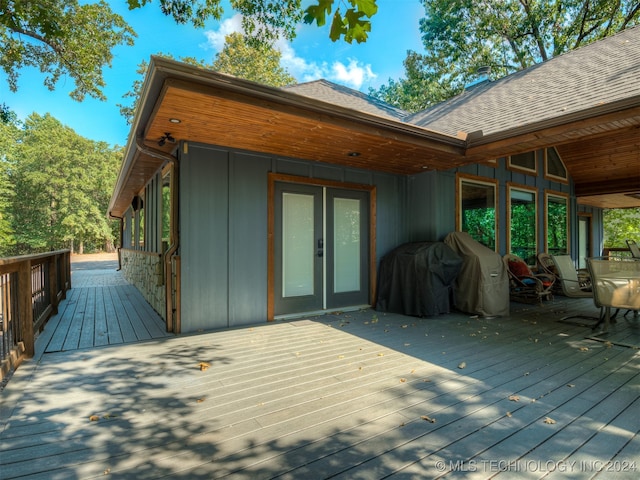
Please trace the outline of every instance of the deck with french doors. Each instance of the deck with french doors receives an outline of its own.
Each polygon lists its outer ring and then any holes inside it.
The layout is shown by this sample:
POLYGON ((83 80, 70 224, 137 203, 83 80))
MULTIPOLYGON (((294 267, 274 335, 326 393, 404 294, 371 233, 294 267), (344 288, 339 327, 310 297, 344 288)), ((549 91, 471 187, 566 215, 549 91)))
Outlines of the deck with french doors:
POLYGON ((631 313, 619 318, 607 333, 594 336, 587 319, 560 320, 571 313, 598 314, 591 300, 556 297, 540 306, 512 303, 509 318, 480 318, 459 312, 424 319, 364 310, 177 337, 164 332, 161 320, 114 270, 87 269, 72 272, 72 289, 36 341, 36 356, 21 365, 0 395, 0 476, 4 479, 168 478, 299 479, 463 478, 467 479, 590 478, 638 478, 640 466, 640 320, 631 313))

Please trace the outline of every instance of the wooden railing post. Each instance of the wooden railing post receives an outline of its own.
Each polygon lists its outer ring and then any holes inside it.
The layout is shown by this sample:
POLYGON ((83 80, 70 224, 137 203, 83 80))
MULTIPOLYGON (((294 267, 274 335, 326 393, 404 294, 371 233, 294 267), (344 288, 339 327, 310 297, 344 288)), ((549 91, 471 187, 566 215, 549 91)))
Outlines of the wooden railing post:
POLYGON ((18 272, 18 287, 19 297, 18 301, 19 309, 19 319, 21 340, 24 344, 26 357, 33 357, 35 353, 35 343, 33 325, 32 283, 31 278, 31 260, 25 260, 20 265, 18 272))
POLYGON ((52 315, 58 314, 58 303, 59 305, 58 292, 65 289, 63 285, 58 285, 58 255, 55 255, 49 259, 49 272, 48 277, 49 289, 50 303, 52 310, 52 315))

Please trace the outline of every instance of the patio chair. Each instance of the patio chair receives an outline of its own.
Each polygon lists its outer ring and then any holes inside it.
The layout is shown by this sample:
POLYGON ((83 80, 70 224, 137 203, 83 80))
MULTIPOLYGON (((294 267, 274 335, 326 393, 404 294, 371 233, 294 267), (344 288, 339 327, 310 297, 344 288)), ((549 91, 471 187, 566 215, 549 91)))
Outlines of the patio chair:
POLYGON ((506 269, 509 275, 510 285, 510 297, 515 301, 527 303, 542 303, 542 299, 552 299, 552 289, 555 282, 555 277, 546 273, 540 273, 534 274, 524 260, 517 256, 512 254, 506 254, 503 259, 506 269))
POLYGON ((640 248, 634 240, 628 239, 627 238, 626 242, 633 258, 640 259, 640 248))
POLYGON ((620 259, 612 260, 607 257, 587 258, 587 262, 593 285, 593 296, 595 305, 600 308, 602 312, 600 321, 596 327, 605 322, 604 330, 607 331, 610 323, 614 323, 616 315, 620 309, 626 309, 625 317, 629 312, 633 312, 635 317, 640 309, 640 260, 634 259, 620 259), (615 309, 615 313, 611 316, 611 309, 615 309))
POLYGON ((592 297, 593 293, 590 285, 586 284, 578 278, 578 272, 575 268, 573 261, 569 255, 559 255, 551 257, 557 271, 557 277, 564 296, 576 298, 592 297))
MULTIPOLYGON (((569 255, 559 255, 555 256, 550 256, 557 272, 557 282, 560 286, 563 295, 570 298, 586 298, 593 297, 593 293, 590 282, 586 284, 578 278, 578 272, 575 268, 573 261, 569 255)), ((575 318, 580 318, 588 320, 592 320, 596 322, 592 327, 595 328, 602 322, 602 315, 597 317, 580 314, 573 314, 561 318, 560 321, 565 322, 570 319, 575 318)))

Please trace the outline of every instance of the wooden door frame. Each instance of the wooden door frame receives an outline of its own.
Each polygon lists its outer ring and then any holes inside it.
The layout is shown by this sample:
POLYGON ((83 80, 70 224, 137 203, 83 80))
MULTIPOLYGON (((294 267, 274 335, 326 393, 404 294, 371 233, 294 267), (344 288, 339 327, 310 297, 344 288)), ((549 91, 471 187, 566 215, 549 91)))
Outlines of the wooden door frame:
POLYGON ((274 312, 275 301, 274 297, 275 267, 275 186, 277 182, 309 185, 332 188, 366 191, 369 195, 369 302, 372 303, 375 297, 376 279, 376 191, 375 185, 369 185, 310 178, 284 174, 268 173, 268 234, 267 238, 268 260, 267 311, 267 321, 273 321, 275 317, 274 312))

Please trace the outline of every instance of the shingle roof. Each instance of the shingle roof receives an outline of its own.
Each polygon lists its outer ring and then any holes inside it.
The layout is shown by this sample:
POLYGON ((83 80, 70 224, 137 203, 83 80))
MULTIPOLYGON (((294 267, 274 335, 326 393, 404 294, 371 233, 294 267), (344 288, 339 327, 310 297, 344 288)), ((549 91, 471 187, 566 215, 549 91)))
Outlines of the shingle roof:
POLYGON ((492 82, 485 83, 426 110, 407 117, 406 122, 454 135, 460 131, 469 133, 482 129, 484 136, 548 120, 631 98, 640 95, 640 25, 623 31, 615 35, 564 54, 537 65, 492 82))
POLYGON ((303 96, 323 101, 332 104, 358 111, 396 120, 400 120, 407 115, 407 112, 397 108, 363 93, 340 85, 335 84, 321 78, 320 80, 283 87, 284 89, 303 96))

